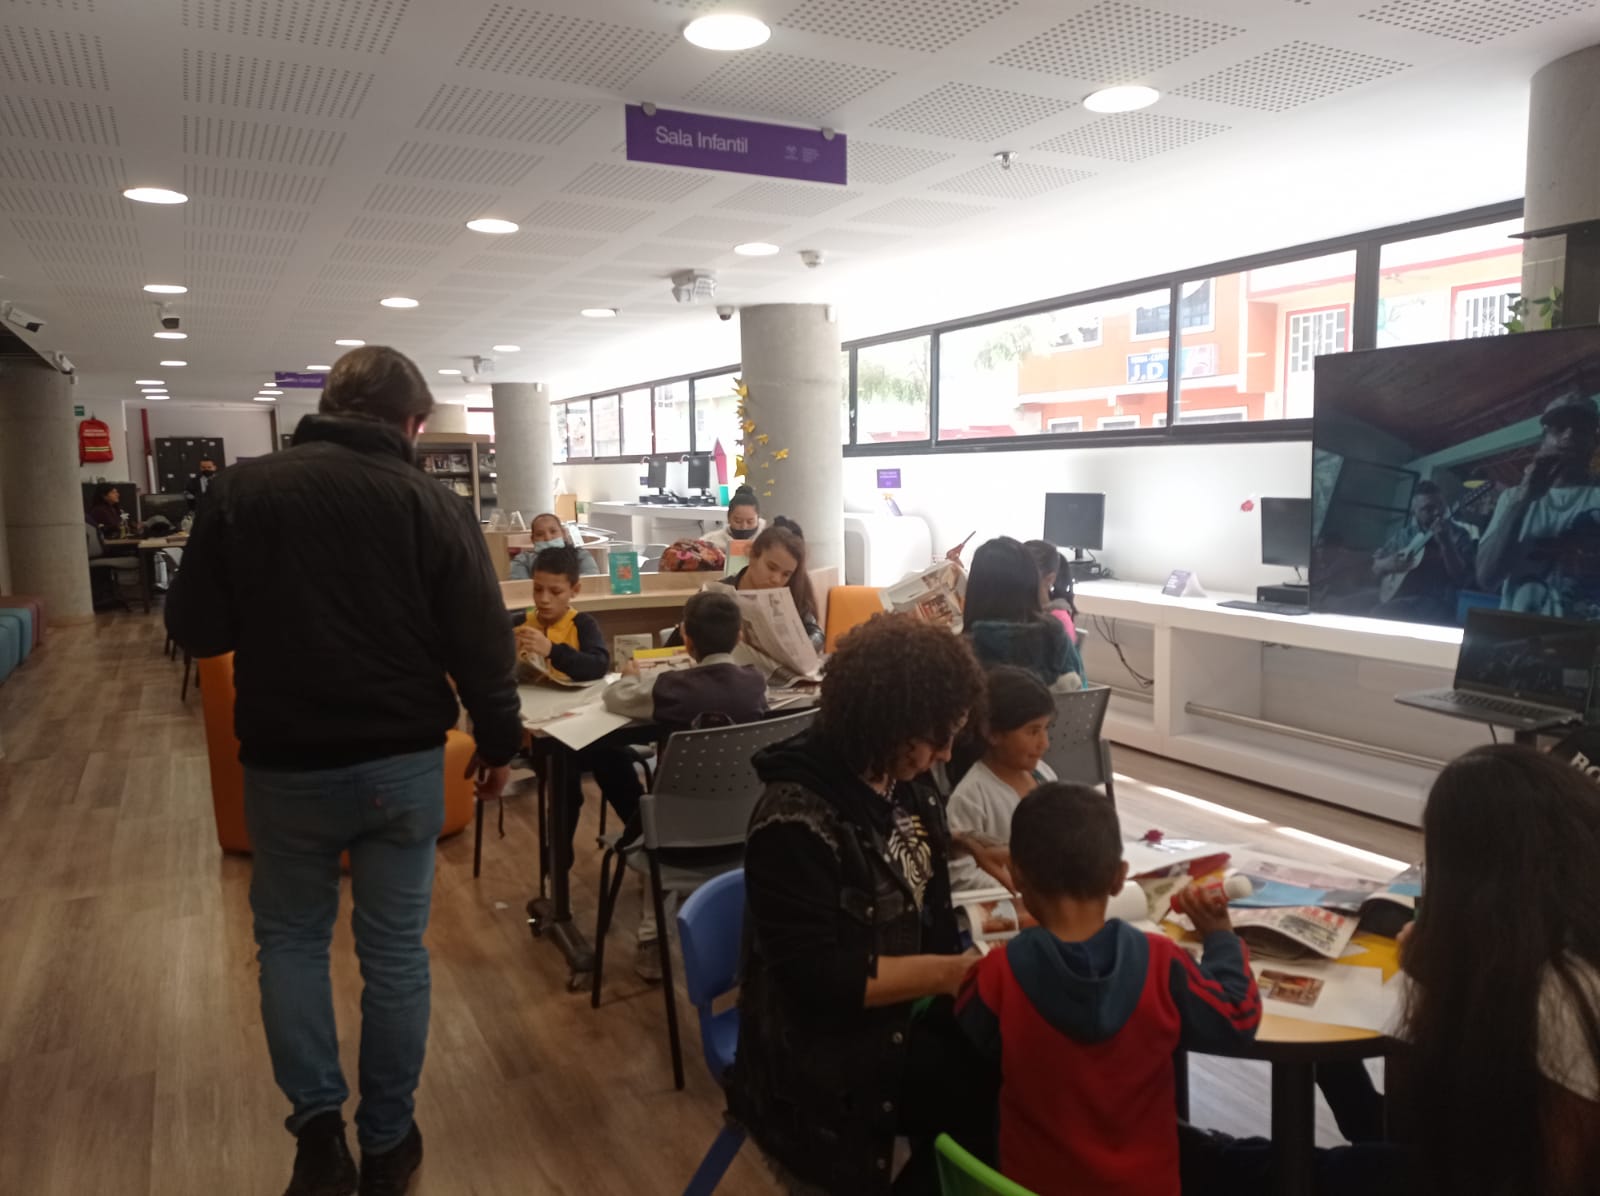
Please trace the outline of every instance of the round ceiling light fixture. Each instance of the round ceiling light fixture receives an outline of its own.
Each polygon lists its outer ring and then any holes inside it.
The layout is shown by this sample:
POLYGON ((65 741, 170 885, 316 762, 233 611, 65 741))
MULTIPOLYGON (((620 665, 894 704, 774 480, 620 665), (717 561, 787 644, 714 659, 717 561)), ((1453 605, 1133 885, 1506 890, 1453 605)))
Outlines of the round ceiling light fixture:
POLYGON ((188 290, 187 286, 175 284, 146 284, 142 289, 148 293, 170 295, 185 294, 188 290))
POLYGON ((471 220, 467 222, 467 226, 470 230, 486 234, 503 235, 515 233, 521 228, 516 222, 502 219, 485 217, 471 220))
POLYGON ((308 365, 304 368, 309 372, 330 372, 332 367, 328 365, 316 364, 314 365, 308 365))
POLYGON ((1121 85, 1101 89, 1092 93, 1083 100, 1085 108, 1098 113, 1121 113, 1134 111, 1149 107, 1159 100, 1160 94, 1156 89, 1141 85, 1121 85))
POLYGON ((498 344, 491 347, 493 352, 502 353, 515 353, 521 351, 521 346, 512 344, 498 344))
POLYGON ((284 392, 280 389, 264 387, 258 391, 258 394, 268 396, 279 396, 284 392))
POLYGON ((166 340, 180 340, 187 339, 187 334, 180 331, 158 331, 153 334, 154 338, 166 340))
POLYGON ((734 253, 742 256, 753 257, 759 257, 774 256, 780 252, 780 247, 773 243, 762 241, 753 241, 739 244, 734 247, 734 253))
POLYGON ((161 205, 174 205, 186 203, 189 196, 180 192, 163 188, 151 187, 135 187, 124 190, 122 193, 125 198, 137 202, 161 205))
POLYGON ((254 401, 263 402, 272 402, 277 401, 277 395, 259 394, 253 397, 254 401))
POLYGON ((161 380, 141 379, 143 380, 136 380, 135 385, 141 386, 164 387, 165 383, 161 380))
POLYGON ((153 386, 141 388, 143 393, 148 394, 163 394, 167 393, 167 387, 163 384, 158 384, 153 386))
POLYGON ((595 319, 606 319, 615 318, 619 313, 619 309, 606 307, 592 307, 581 309, 580 313, 583 317, 595 319))
POLYGON ((380 299, 380 305, 388 308, 399 309, 409 309, 419 307, 419 301, 413 298, 397 296, 380 299))
POLYGON ((157 393, 145 393, 142 398, 142 401, 164 401, 169 399, 170 395, 164 392, 157 393))
POLYGON ((757 47, 767 42, 772 34, 770 28, 756 17, 734 13, 717 13, 695 19, 684 28, 683 36, 693 45, 710 50, 726 52, 746 50, 757 47))
POLYGON ((336 346, 347 347, 363 347, 366 343, 363 339, 337 339, 333 342, 336 346))
POLYGON ((184 360, 168 359, 158 363, 164 367, 172 367, 177 368, 186 367, 188 363, 184 360))

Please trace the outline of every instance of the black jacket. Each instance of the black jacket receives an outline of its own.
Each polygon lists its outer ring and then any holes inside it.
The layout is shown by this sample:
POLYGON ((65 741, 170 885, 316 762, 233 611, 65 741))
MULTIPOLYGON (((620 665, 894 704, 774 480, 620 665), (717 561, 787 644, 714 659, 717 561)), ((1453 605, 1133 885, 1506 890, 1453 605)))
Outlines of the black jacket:
POLYGON ((196 657, 235 652, 235 723, 244 763, 262 767, 320 769, 438 746, 458 719, 458 705, 447 678, 453 678, 474 723, 479 753, 488 764, 506 764, 519 748, 522 736, 510 623, 484 542, 468 505, 417 469, 412 447, 397 429, 370 420, 307 415, 300 423, 293 448, 244 463, 216 475, 202 504, 166 607, 167 629, 196 657))
POLYGON ((886 853, 892 818, 888 802, 851 774, 814 732, 757 753, 753 763, 766 788, 752 818, 745 863, 747 901, 738 1052, 729 1087, 731 1110, 769 1157, 794 1176, 835 1196, 882 1196, 890 1191, 891 1160, 913 1003, 864 1008, 866 985, 879 957, 960 951, 947 872, 948 834, 941 803, 929 787, 900 785, 894 799, 920 817, 931 841, 934 870, 920 909, 886 853))

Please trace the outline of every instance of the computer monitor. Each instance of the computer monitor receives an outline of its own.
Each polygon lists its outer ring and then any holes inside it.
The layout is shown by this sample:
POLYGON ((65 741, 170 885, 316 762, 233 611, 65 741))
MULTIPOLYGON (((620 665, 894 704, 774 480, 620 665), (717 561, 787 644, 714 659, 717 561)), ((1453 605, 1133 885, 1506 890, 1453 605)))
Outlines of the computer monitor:
POLYGON ((665 457, 653 456, 646 459, 648 469, 647 482, 648 487, 660 491, 664 491, 667 484, 667 461, 665 457))
POLYGON ((711 483, 710 467, 711 463, 710 454, 690 454, 686 459, 688 465, 686 489, 705 491, 710 489, 711 483))
POLYGON ((1046 493, 1045 498, 1045 513, 1043 539, 1060 548, 1098 550, 1103 547, 1103 532, 1105 497, 1104 493, 1046 493))
POLYGON ((1311 555, 1311 529, 1312 507, 1310 498, 1263 497, 1260 502, 1261 542, 1261 558, 1264 565, 1292 567, 1298 570, 1309 566, 1311 555))
POLYGON ((157 517, 164 517, 176 527, 180 524, 189 511, 190 503, 186 494, 144 494, 139 497, 140 517, 142 522, 147 522, 157 517))

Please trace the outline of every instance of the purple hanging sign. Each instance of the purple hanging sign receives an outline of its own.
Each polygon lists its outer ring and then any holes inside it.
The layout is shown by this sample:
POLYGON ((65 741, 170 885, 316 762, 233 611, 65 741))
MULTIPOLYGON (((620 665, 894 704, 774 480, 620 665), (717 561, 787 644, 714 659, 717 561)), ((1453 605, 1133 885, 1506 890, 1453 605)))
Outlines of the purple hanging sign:
POLYGON ((279 371, 274 374, 275 385, 280 388, 313 389, 322 390, 325 385, 327 377, 326 372, 285 372, 279 371))
POLYGON ((901 488, 901 470, 897 468, 880 468, 876 470, 877 478, 877 488, 881 490, 901 488))
POLYGON ((847 137, 841 133, 826 138, 821 130, 662 109, 647 114, 641 104, 625 106, 626 158, 635 161, 844 185, 847 180, 847 137))

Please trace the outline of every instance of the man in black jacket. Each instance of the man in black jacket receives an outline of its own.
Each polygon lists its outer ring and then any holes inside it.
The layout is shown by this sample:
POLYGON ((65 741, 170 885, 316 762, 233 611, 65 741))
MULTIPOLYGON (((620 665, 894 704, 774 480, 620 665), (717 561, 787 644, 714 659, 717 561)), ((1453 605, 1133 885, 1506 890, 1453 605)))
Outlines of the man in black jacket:
POLYGON ((417 366, 395 350, 369 345, 342 356, 327 379, 318 414, 301 420, 293 448, 234 467, 212 481, 167 605, 167 629, 197 657, 235 652, 235 721, 245 773, 246 816, 254 853, 251 899, 259 957, 263 1020, 276 1080, 294 1107, 287 1124, 300 1143, 288 1196, 343 1196, 357 1189, 341 1113, 348 1091, 340 1068, 327 956, 338 908, 340 854, 350 853, 356 946, 364 981, 357 1135, 363 1152, 359 1191, 365 1196, 404 1192, 423 1152, 412 1112, 427 1037, 430 983, 423 937, 429 915, 435 843, 443 821, 443 742, 458 716, 457 691, 474 721, 479 799, 499 795, 521 738, 512 632, 482 536, 467 505, 416 468, 413 443, 434 403, 417 366))

